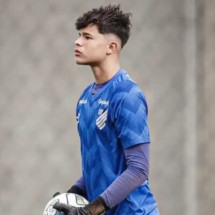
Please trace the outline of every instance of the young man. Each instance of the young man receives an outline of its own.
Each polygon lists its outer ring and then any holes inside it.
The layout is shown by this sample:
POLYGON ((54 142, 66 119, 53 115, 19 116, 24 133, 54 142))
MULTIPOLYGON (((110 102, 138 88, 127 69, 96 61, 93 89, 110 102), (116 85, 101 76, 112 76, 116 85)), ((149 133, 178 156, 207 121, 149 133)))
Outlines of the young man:
POLYGON ((149 165, 149 146, 150 140, 147 122, 147 104, 144 96, 137 84, 132 80, 125 70, 120 67, 119 60, 119 56, 122 49, 129 37, 131 24, 130 21, 130 14, 121 12, 120 6, 107 5, 87 12, 76 21, 76 27, 79 32, 79 37, 75 42, 75 59, 77 64, 90 66, 96 81, 89 85, 81 95, 77 105, 77 112, 76 114, 81 145, 82 169, 83 174, 77 182, 67 191, 79 194, 88 199, 90 203, 83 208, 77 208, 58 203, 53 206, 58 210, 62 212, 66 215, 97 215, 101 214, 112 215, 159 215, 156 202, 150 190, 148 179, 149 165))

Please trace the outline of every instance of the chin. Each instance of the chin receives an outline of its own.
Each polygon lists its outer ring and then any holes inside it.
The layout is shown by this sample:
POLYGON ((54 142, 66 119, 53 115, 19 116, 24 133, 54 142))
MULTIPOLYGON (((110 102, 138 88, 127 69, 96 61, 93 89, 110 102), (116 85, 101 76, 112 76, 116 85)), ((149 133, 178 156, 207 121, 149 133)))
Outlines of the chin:
POLYGON ((87 62, 76 61, 76 64, 81 65, 91 65, 89 64, 91 63, 87 62))
POLYGON ((81 65, 90 65, 94 64, 94 61, 88 61, 84 60, 76 59, 76 64, 81 65))

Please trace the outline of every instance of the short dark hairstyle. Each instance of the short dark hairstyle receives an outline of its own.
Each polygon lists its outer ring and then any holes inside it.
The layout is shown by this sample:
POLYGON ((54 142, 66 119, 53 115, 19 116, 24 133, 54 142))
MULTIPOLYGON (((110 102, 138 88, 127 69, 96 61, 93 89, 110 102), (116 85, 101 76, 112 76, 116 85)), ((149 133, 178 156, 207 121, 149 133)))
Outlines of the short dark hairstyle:
POLYGON ((130 19, 131 13, 125 13, 120 9, 120 5, 109 5, 104 7, 102 6, 99 8, 94 8, 91 10, 85 13, 80 17, 77 19, 75 24, 76 26, 77 31, 86 27, 90 24, 94 24, 98 26, 98 29, 99 33, 104 34, 112 33, 119 37, 121 41, 121 46, 123 47, 126 43, 127 42, 130 35, 130 30, 131 24, 130 19))

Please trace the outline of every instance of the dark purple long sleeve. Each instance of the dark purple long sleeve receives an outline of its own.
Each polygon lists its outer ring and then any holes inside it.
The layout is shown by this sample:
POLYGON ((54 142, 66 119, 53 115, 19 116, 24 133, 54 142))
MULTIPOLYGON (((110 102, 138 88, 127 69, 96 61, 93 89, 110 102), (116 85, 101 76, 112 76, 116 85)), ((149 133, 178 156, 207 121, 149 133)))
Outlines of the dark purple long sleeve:
MULTIPOLYGON (((111 208, 118 204, 123 200, 136 188, 141 185, 144 181, 148 179, 149 169, 149 144, 139 144, 125 150, 125 155, 127 167, 125 171, 102 193, 101 196, 105 202, 108 207, 111 208)), ((83 177, 82 177, 74 184, 79 187, 83 190, 85 190, 85 185, 83 177)))
POLYGON ((108 207, 111 208, 118 204, 123 200, 136 188, 141 185, 144 181, 148 179, 149 167, 149 144, 139 144, 137 145, 125 150, 125 156, 127 165, 127 169, 105 190, 101 195, 105 202, 108 207))

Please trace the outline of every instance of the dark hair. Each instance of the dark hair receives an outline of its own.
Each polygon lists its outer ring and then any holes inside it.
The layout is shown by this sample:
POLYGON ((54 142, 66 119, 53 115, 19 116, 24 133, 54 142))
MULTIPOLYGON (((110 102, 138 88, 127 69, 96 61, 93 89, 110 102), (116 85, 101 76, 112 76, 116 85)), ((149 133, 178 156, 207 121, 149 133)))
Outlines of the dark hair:
POLYGON ((131 24, 129 17, 130 17, 131 13, 125 13, 120 9, 120 5, 108 5, 108 6, 97 8, 95 8, 83 14, 83 16, 79 17, 76 21, 75 26, 76 24, 76 29, 78 30, 82 29, 86 27, 90 24, 94 24, 98 26, 98 31, 102 34, 106 34, 111 33, 116 35, 120 38, 122 47, 125 45, 129 37, 131 24))

